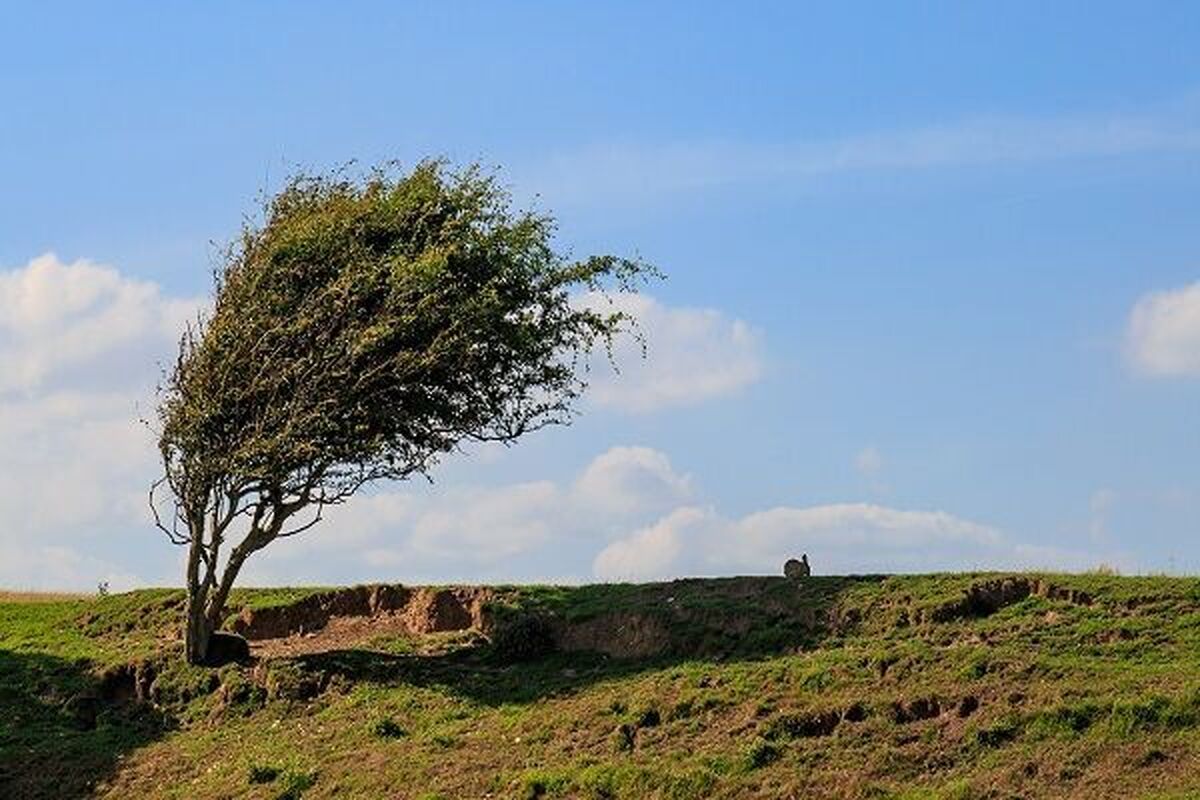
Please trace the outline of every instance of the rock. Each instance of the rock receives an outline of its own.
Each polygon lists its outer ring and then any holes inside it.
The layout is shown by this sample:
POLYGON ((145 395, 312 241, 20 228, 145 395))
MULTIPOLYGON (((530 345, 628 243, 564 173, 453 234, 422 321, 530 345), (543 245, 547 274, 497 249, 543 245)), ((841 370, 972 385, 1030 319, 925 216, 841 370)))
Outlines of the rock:
POLYGON ((205 662, 206 666, 221 666, 233 662, 245 662, 250 660, 250 648, 246 639, 237 634, 217 631, 211 634, 205 662))

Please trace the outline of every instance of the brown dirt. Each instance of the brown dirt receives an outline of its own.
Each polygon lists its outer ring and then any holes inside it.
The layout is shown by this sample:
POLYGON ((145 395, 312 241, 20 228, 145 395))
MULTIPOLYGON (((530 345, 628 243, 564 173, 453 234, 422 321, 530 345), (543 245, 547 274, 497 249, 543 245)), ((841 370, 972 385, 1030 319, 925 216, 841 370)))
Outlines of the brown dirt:
POLYGON ((317 594, 291 604, 261 609, 244 608, 229 627, 250 641, 255 656, 278 656, 306 654, 352 647, 377 636, 391 634, 424 634, 449 631, 486 630, 491 626, 487 606, 493 592, 485 587, 423 588, 413 589, 398 585, 371 585, 354 587, 317 594))
POLYGON ((672 639, 662 618, 635 613, 612 613, 582 622, 571 623, 557 622, 553 625, 554 636, 557 646, 564 651, 586 651, 599 653, 618 658, 638 658, 661 654, 672 639))
POLYGON ((252 653, 259 658, 287 657, 312 654, 359 647, 373 638, 390 634, 403 635, 411 632, 405 619, 398 614, 390 613, 371 617, 335 617, 319 630, 307 633, 298 633, 290 636, 255 640, 251 642, 252 653))

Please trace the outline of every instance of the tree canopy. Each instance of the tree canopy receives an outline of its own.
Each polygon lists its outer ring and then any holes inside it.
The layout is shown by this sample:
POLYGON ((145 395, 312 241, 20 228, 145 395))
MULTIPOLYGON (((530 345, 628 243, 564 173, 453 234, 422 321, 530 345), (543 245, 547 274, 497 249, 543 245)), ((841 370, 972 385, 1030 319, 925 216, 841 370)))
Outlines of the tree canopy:
POLYGON ((631 288, 652 271, 642 260, 605 255, 576 260, 554 248, 555 221, 547 214, 513 209, 509 193, 489 174, 474 166, 455 171, 439 161, 426 161, 405 174, 387 166, 358 177, 340 173, 295 176, 266 203, 261 223, 248 223, 217 271, 214 309, 187 332, 163 388, 158 414, 164 479, 175 499, 174 513, 159 524, 177 544, 189 545, 188 592, 201 600, 210 633, 218 623, 229 589, 245 558, 272 541, 310 527, 328 504, 340 503, 368 482, 427 474, 441 457, 466 441, 513 441, 528 432, 570 420, 585 383, 583 358, 627 327, 623 314, 572 303, 574 291, 631 288), (225 557, 222 547, 234 529, 245 534, 225 557))

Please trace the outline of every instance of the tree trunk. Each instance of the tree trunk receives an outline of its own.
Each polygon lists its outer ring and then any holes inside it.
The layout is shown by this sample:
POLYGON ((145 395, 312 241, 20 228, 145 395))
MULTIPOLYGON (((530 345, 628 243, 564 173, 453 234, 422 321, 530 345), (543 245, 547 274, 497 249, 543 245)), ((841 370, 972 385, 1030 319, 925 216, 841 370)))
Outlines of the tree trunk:
POLYGON ((190 587, 189 592, 185 630, 185 648, 187 661, 192 664, 203 664, 207 659, 209 642, 215 626, 211 622, 205 612, 205 598, 197 587, 190 587))
POLYGON ((202 664, 207 657, 209 640, 212 630, 205 618, 205 603, 208 592, 208 581, 201 582, 200 571, 203 547, 205 548, 203 514, 189 513, 187 522, 191 536, 186 572, 187 606, 184 624, 185 653, 187 661, 192 664, 202 664), (200 519, 199 526, 194 522, 200 519))

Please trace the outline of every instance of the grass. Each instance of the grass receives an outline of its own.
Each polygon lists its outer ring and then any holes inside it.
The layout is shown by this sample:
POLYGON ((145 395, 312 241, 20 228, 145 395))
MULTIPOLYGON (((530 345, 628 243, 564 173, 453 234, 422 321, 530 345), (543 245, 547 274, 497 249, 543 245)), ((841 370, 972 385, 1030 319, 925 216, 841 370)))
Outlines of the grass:
MULTIPOLYGON (((1200 797, 1200 580, 1091 574, 1023 577, 1039 589, 984 612, 961 601, 969 589, 1001 580, 988 574, 813 579, 798 585, 775 579, 700 580, 648 585, 497 588, 494 612, 500 621, 537 616, 569 630, 582 643, 619 643, 638 657, 620 658, 589 652, 556 652, 517 662, 505 660, 475 637, 440 635, 423 643, 395 637, 370 640, 369 646, 210 671, 183 665, 175 632, 182 596, 175 590, 147 590, 103 597, 0 599, 0 796, 73 798, 300 797, 699 798, 849 797, 853 798, 1200 797), (101 702, 93 720, 85 701, 123 664, 152 662, 154 678, 148 702, 101 702)), ((233 606, 285 604, 318 589, 242 590, 233 606)))

